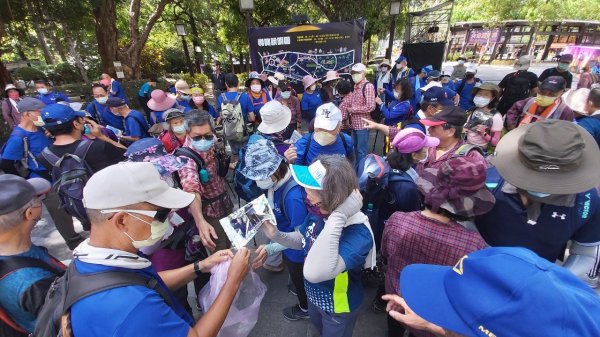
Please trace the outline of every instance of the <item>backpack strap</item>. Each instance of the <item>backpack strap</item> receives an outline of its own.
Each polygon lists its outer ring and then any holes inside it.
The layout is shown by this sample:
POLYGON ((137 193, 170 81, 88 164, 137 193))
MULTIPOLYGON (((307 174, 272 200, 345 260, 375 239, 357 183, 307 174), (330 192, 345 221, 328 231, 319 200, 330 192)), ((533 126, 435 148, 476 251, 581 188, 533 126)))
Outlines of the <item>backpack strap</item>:
POLYGON ((82 160, 84 160, 90 148, 93 143, 91 140, 85 139, 79 143, 74 152, 74 155, 78 157, 82 160))
POLYGON ((183 156, 191 159, 196 163, 198 170, 205 168, 206 165, 204 159, 194 151, 186 147, 181 147, 177 149, 176 149, 174 153, 175 156, 183 156))
POLYGON ((143 286, 155 291, 161 296, 168 306, 173 307, 173 303, 166 289, 161 286, 156 278, 145 276, 137 273, 124 271, 110 271, 86 274, 80 274, 75 266, 75 260, 70 265, 66 273, 67 279, 67 292, 64 307, 66 313, 71 307, 71 306, 81 299, 86 297, 103 291, 121 287, 132 286, 143 286))
MULTIPOLYGON (((0 280, 4 278, 10 274, 18 270, 26 268, 36 268, 45 270, 52 273, 56 275, 61 275, 64 271, 59 269, 57 266, 54 266, 41 260, 29 257, 21 256, 13 256, 8 258, 0 260, 0 280)), ((55 261, 57 260, 51 257, 55 261)))
POLYGON ((296 186, 298 186, 297 182, 292 177, 284 184, 283 189, 281 196, 281 210, 288 220, 292 220, 288 217, 286 210, 285 212, 285 199, 289 191, 296 186))
POLYGON ((473 150, 477 151, 478 152, 483 156, 483 152, 481 148, 472 144, 466 143, 464 143, 453 153, 452 158, 463 157, 467 155, 473 150))
POLYGON ((466 80, 464 79, 462 79, 460 84, 456 91, 457 94, 461 95, 463 89, 464 89, 466 82, 466 80))
POLYGON ((345 137, 341 131, 339 134, 339 135, 341 138, 346 154, 347 157, 350 158, 353 156, 353 149, 351 148, 349 149, 347 145, 347 143, 345 137))

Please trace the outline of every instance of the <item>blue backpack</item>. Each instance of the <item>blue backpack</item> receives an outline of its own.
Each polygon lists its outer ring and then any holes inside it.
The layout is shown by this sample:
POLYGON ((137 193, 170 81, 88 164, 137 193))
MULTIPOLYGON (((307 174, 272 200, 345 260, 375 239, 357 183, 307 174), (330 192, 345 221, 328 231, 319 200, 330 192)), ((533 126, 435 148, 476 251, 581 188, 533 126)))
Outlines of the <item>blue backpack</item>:
POLYGON ((249 202, 255 199, 265 192, 257 186, 255 181, 248 178, 242 174, 242 170, 246 167, 245 156, 248 145, 249 145, 264 137, 257 135, 253 135, 249 137, 248 142, 245 146, 240 149, 239 155, 239 159, 238 163, 235 168, 234 175, 234 189, 239 199, 246 200, 244 201, 249 202))
POLYGON ((91 169, 84 159, 93 143, 91 140, 82 140, 77 146, 73 154, 68 153, 59 158, 47 148, 42 151, 42 156, 53 166, 52 173, 53 188, 60 200, 62 206, 66 212, 75 217, 82 223, 84 229, 89 230, 90 224, 83 203, 83 188, 93 173, 91 169))

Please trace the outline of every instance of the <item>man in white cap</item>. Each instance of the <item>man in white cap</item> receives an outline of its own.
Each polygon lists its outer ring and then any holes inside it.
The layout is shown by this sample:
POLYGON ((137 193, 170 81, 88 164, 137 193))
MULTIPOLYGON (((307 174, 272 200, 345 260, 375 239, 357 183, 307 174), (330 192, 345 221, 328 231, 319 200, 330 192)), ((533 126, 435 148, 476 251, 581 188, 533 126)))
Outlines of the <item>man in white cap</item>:
POLYGON ((508 110, 515 102, 529 97, 533 97, 537 95, 538 87, 538 78, 535 73, 528 71, 531 64, 531 57, 526 55, 520 57, 516 62, 513 68, 517 71, 507 74, 498 85, 502 89, 501 94, 502 96, 498 104, 497 108, 503 116, 508 110))
POLYGON ((68 273, 88 274, 116 270, 129 272, 149 279, 149 283, 158 282, 154 289, 145 286, 131 285, 104 290, 82 298, 71 307, 71 323, 73 335, 78 337, 97 336, 216 336, 225 318, 242 280, 249 270, 249 251, 243 247, 235 256, 228 250, 217 252, 206 259, 177 269, 156 273, 152 267, 151 262, 137 254, 140 248, 152 246, 163 238, 170 224, 168 219, 172 210, 187 207, 194 199, 194 195, 168 186, 161 178, 154 165, 148 162, 127 162, 111 166, 97 173, 88 181, 83 193, 84 201, 93 229, 89 239, 83 242, 74 253, 74 269, 68 273), (228 277, 222 290, 210 308, 196 324, 174 297, 170 290, 185 286, 201 272, 207 272, 215 265, 229 259, 233 259, 228 272, 228 277))
POLYGON ((351 71, 353 82, 355 83, 354 90, 351 94, 349 106, 342 112, 344 117, 350 116, 352 132, 352 139, 354 146, 354 156, 357 163, 368 154, 369 130, 365 126, 363 119, 371 120, 371 112, 375 110, 376 106, 375 98, 376 94, 375 88, 366 78, 366 66, 361 63, 357 63, 352 67, 351 71))
POLYGON ((284 155, 289 163, 294 163, 298 165, 310 165, 320 154, 336 154, 347 158, 352 162, 353 155, 352 138, 345 133, 341 133, 342 121, 342 112, 332 103, 327 103, 317 107, 314 127, 316 132, 306 134, 287 150, 284 155))

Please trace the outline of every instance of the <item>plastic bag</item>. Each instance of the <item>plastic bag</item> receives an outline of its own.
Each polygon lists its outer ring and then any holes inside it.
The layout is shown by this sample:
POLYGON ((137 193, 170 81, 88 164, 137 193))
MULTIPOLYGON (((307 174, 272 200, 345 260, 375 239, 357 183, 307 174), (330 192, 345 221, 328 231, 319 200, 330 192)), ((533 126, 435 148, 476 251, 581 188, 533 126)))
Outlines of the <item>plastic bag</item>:
MULTIPOLYGON (((218 337, 247 337, 257 322, 261 303, 267 289, 261 280, 258 274, 251 270, 242 282, 222 327, 219 332, 218 337)), ((227 274, 231 261, 227 261, 213 267, 211 271, 211 275, 209 283, 203 287, 198 296, 198 303, 205 313, 210 307, 219 294, 227 278, 227 274)))

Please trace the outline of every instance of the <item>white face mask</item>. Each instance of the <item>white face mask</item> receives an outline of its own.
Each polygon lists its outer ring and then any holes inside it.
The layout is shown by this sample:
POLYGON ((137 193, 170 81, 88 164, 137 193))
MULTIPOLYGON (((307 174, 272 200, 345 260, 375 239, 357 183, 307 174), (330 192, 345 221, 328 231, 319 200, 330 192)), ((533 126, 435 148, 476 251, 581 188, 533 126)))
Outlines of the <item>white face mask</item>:
POLYGON ((424 152, 426 153, 425 157, 424 158, 419 160, 418 162, 421 163, 425 163, 428 159, 428 155, 429 151, 424 152))
POLYGON ((458 63, 458 65, 464 65, 465 61, 463 60, 459 60, 458 63))
POLYGON ((287 99, 286 100, 290 98, 291 94, 291 91, 285 91, 287 92, 282 92, 281 94, 281 98, 283 99, 287 99))
POLYGON ((33 124, 38 127, 41 127, 45 125, 45 123, 42 118, 41 116, 38 116, 36 120, 33 120, 33 124))
POLYGON ((126 232, 122 232, 132 241, 132 245, 137 249, 148 247, 153 245, 162 239, 165 234, 170 226, 169 220, 162 222, 156 221, 156 220, 151 223, 144 220, 130 213, 128 214, 137 219, 151 226, 151 234, 147 239, 143 240, 135 240, 126 232))
POLYGON ((484 107, 488 105, 491 101, 491 99, 486 97, 479 96, 475 96, 473 99, 474 104, 478 107, 484 107))
POLYGON ((400 99, 400 94, 398 92, 394 91, 393 94, 395 99, 398 100, 400 99))
POLYGON ((354 82, 354 83, 358 83, 361 82, 363 78, 362 74, 355 74, 351 76, 353 77, 352 78, 354 82))
POLYGON ((401 70, 403 69, 403 65, 399 63, 397 64, 396 65, 396 69, 401 70))
POLYGON ((261 91, 262 87, 260 84, 255 84, 250 86, 252 92, 257 93, 259 93, 261 91))
POLYGON ((44 95, 48 94, 49 90, 46 88, 41 88, 37 89, 37 91, 39 94, 44 95))
POLYGON ((321 131, 316 131, 314 134, 314 139, 319 145, 324 146, 330 145, 336 141, 337 137, 337 135, 333 135, 327 132, 321 131))
POLYGON ((256 186, 263 190, 267 190, 271 188, 276 184, 274 183, 276 182, 272 181, 271 177, 268 177, 267 179, 261 180, 256 181, 256 186))
POLYGON ((314 84, 309 87, 309 91, 313 91, 316 90, 316 85, 314 84))
POLYGON ((101 104, 105 104, 107 102, 108 98, 108 96, 103 96, 105 97, 101 97, 95 98, 96 101, 101 104))

